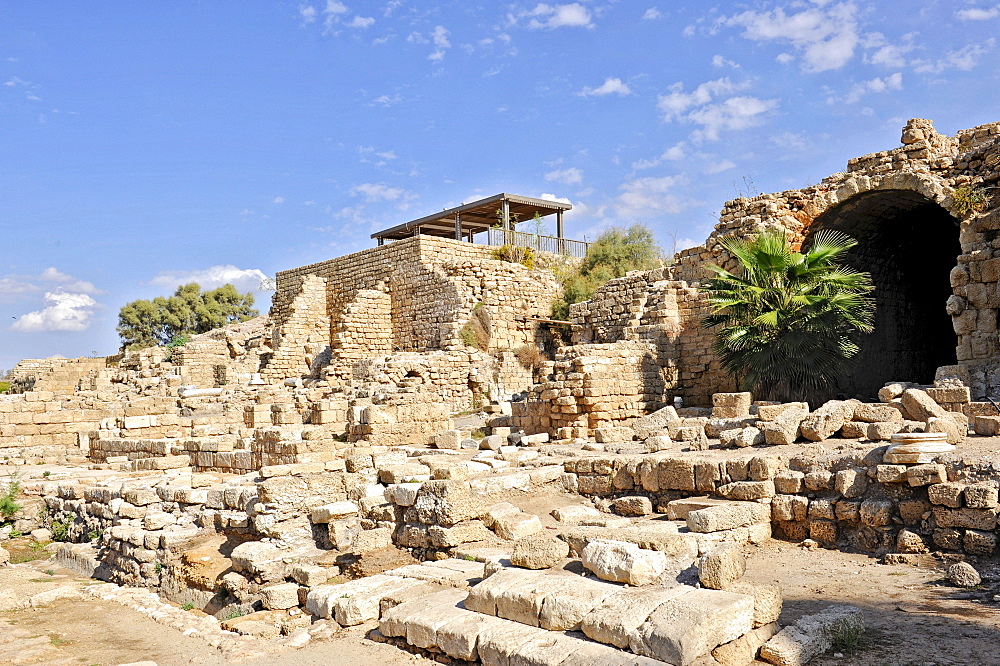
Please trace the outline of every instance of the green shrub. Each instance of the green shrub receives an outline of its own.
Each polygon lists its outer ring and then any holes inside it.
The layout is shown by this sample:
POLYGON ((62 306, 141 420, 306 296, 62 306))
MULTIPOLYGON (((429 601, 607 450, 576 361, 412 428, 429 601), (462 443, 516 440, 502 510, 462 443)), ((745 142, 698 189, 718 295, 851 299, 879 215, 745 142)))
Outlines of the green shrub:
POLYGON ((53 536, 53 540, 59 542, 65 542, 69 540, 69 533, 70 521, 53 521, 51 524, 51 531, 53 536))
POLYGON ((10 387, 10 382, 8 381, 0 381, 0 393, 6 393, 9 391, 10 387))
POLYGON ((470 347, 474 347, 484 351, 488 350, 490 344, 492 331, 490 315, 481 302, 473 308, 469 321, 459 330, 459 337, 463 344, 470 347))
POLYGON ((955 189, 952 194, 953 203, 951 211, 960 218, 964 219, 974 214, 979 212, 985 208, 987 201, 987 195, 985 190, 980 187, 975 187, 968 185, 964 185, 955 189))
POLYGON ((637 223, 627 229, 612 228, 602 233, 595 242, 591 243, 585 256, 579 265, 558 275, 563 285, 563 294, 552 306, 553 319, 569 320, 569 305, 590 299, 599 287, 611 279, 624 276, 629 271, 653 269, 660 265, 662 254, 650 229, 637 223))
POLYGON ((20 491, 20 478, 15 474, 11 472, 7 487, 0 495, 0 515, 6 520, 11 520, 22 507, 16 500, 20 491))
POLYGON ((496 260, 518 263, 529 269, 533 269, 535 262, 535 254, 533 249, 509 244, 506 244, 494 249, 491 253, 491 257, 496 260))

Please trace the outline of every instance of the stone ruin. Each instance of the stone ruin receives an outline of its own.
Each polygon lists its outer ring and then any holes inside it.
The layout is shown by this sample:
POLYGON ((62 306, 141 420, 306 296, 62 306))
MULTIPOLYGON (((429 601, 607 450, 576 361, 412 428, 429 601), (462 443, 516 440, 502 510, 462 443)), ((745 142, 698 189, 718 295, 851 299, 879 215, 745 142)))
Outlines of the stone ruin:
POLYGON ((803 664, 830 645, 830 627, 857 616, 857 609, 836 606, 781 628, 781 590, 743 580, 746 549, 772 538, 865 551, 897 563, 931 551, 977 559, 997 553, 998 508, 1000 409, 990 398, 1000 387, 997 321, 1000 308, 1000 213, 993 193, 1000 175, 1000 122, 945 136, 916 118, 904 128, 901 147, 848 161, 848 169, 803 189, 730 201, 705 245, 679 253, 668 266, 612 280, 571 310, 572 340, 561 341, 546 321, 560 286, 551 269, 565 259, 541 256, 538 269, 493 259, 489 247, 419 235, 337 259, 279 273, 269 315, 194 337, 181 348, 132 351, 104 359, 26 359, 12 372, 17 394, 0 396, 0 471, 20 474, 24 508, 0 532, 55 540, 59 563, 102 581, 87 593, 143 607, 187 602, 205 611, 187 630, 220 646, 269 639, 292 647, 334 636, 338 627, 368 625, 371 637, 463 664, 567 664, 803 664), (711 263, 733 268, 720 239, 780 226, 800 245, 819 229, 840 229, 860 239, 848 263, 874 275, 878 310, 875 329, 824 404, 768 403, 738 390, 711 351, 711 333, 699 325, 707 304, 697 288, 711 263), (471 319, 484 323, 486 339, 468 346, 471 319))

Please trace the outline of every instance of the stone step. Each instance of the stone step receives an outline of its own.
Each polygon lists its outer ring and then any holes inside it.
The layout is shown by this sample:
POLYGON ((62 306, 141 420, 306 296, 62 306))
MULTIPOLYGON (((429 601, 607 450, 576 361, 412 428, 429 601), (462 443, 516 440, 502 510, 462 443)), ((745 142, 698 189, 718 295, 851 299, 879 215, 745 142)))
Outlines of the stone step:
POLYGON ((685 666, 719 646, 742 637, 754 628, 754 598, 747 595, 680 585, 665 587, 629 587, 587 578, 562 570, 534 571, 506 567, 472 588, 464 604, 464 609, 513 621, 526 626, 555 631, 582 630, 589 638, 679 666, 685 666))
POLYGON ((386 610, 380 623, 380 632, 385 636, 403 638, 410 645, 433 651, 440 651, 453 658, 468 661, 480 661, 485 666, 623 666, 627 665, 654 666, 663 662, 629 653, 574 635, 550 631, 471 611, 465 608, 460 590, 440 590, 400 604, 386 610))
POLYGON ((467 589, 481 582, 484 576, 485 563, 452 558, 443 560, 418 563, 383 572, 387 575, 411 578, 440 584, 462 589, 467 589))

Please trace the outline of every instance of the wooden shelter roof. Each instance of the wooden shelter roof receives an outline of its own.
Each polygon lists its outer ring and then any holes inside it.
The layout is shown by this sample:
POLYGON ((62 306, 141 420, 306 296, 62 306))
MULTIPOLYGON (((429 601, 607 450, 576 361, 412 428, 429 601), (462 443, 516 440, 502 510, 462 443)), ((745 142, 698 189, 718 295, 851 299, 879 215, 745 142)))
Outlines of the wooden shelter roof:
POLYGON ((546 200, 511 194, 502 193, 490 197, 428 215, 372 234, 372 239, 402 239, 412 236, 416 233, 445 237, 454 237, 456 228, 456 215, 460 217, 462 233, 479 233, 501 224, 500 210, 507 204, 510 219, 520 222, 532 219, 536 214, 542 217, 572 209, 571 204, 546 200))

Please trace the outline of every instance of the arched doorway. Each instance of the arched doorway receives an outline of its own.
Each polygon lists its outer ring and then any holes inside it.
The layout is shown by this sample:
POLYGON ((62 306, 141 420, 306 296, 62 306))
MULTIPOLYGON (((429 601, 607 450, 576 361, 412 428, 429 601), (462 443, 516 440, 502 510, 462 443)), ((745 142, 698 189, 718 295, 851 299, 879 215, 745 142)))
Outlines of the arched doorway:
POLYGON ((906 190, 878 190, 857 195, 817 216, 810 230, 810 235, 820 229, 837 229, 859 240, 845 262, 854 269, 871 273, 875 288, 876 311, 874 332, 859 337, 860 352, 845 368, 836 387, 832 387, 827 398, 844 397, 875 398, 878 390, 888 381, 908 381, 930 383, 938 366, 956 363, 957 340, 950 317, 945 310, 945 303, 952 292, 948 277, 961 250, 957 220, 944 208, 917 192, 906 190))

